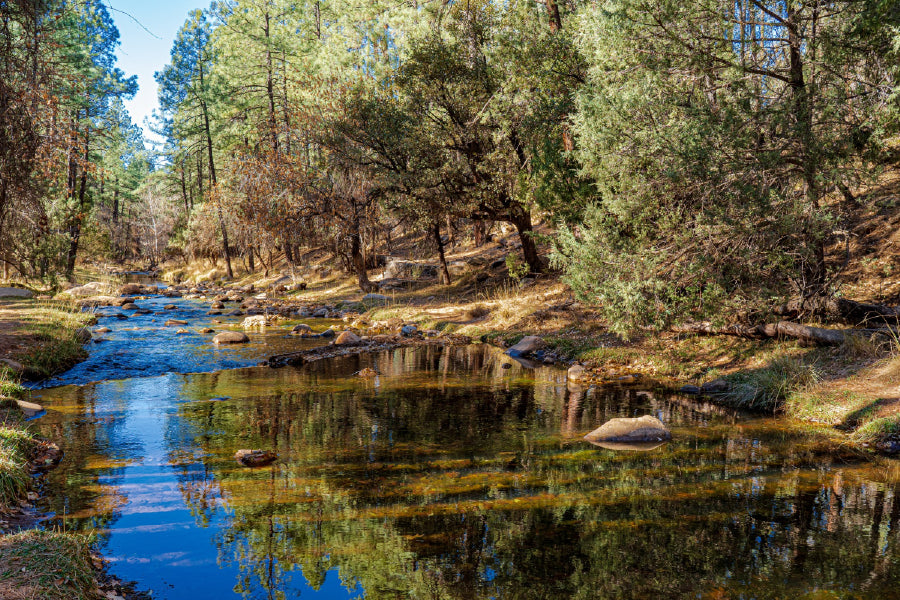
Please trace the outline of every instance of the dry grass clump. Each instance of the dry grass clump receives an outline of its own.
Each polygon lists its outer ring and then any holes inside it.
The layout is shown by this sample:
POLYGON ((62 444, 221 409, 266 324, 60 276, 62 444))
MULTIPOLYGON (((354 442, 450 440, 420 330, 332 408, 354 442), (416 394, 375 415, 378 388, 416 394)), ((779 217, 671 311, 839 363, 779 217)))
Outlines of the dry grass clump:
POLYGON ((467 309, 463 314, 463 318, 470 321, 480 319, 488 315, 491 311, 484 305, 479 303, 472 306, 467 309))
POLYGON ((28 530, 19 533, 0 537, 0 598, 14 600, 39 598, 43 600, 93 600, 102 598, 95 581, 89 550, 90 540, 84 536, 51 531, 28 530))
POLYGON ((731 377, 732 388, 721 396, 723 402, 738 408, 770 412, 779 412, 783 407, 786 399, 793 393, 803 391, 816 384, 820 379, 820 374, 815 365, 805 362, 800 357, 784 356, 776 358, 767 366, 750 371, 739 373, 731 377))

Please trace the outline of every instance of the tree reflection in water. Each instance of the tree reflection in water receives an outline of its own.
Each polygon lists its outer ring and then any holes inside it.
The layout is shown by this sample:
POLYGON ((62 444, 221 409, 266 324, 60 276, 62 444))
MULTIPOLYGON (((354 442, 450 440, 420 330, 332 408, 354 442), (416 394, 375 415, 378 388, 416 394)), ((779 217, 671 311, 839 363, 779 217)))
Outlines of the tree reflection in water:
MULTIPOLYGON (((900 515, 900 480, 891 461, 863 465, 837 461, 829 442, 756 418, 646 388, 583 389, 566 385, 564 373, 550 369, 502 369, 497 355, 487 348, 406 350, 276 371, 254 369, 182 377, 178 404, 165 421, 166 448, 182 499, 199 527, 211 527, 223 576, 238 574, 234 592, 249 598, 294 598, 302 586, 320 590, 330 574, 338 574, 347 595, 381 598, 671 598, 896 597, 899 571, 896 532, 900 515), (675 441, 649 452, 614 452, 583 443, 580 437, 610 417, 654 413, 673 428, 675 441), (245 469, 230 458, 237 447, 274 449, 281 458, 269 468, 245 469), (349 374, 372 365, 382 374, 374 381, 355 379, 349 374), (232 399, 222 402, 205 401, 221 395, 232 399)), ((80 466, 98 449, 88 438, 71 468, 81 474, 70 497, 92 504, 96 518, 102 491, 90 498, 80 466)))

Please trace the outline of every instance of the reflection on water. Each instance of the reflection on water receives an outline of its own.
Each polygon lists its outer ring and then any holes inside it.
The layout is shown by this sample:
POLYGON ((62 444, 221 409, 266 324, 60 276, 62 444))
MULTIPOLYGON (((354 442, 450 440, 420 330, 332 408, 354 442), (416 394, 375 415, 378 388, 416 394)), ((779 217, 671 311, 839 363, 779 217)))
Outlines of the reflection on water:
POLYGON ((567 388, 563 371, 504 369, 495 351, 477 347, 397 350, 374 357, 356 357, 277 370, 255 368, 193 375, 167 375, 45 390, 41 401, 52 410, 35 425, 47 436, 66 441, 66 461, 48 477, 48 507, 68 527, 97 530, 116 576, 136 580, 156 598, 672 598, 897 598, 900 492, 892 464, 858 465, 834 462, 821 452, 820 443, 763 419, 754 419, 653 390, 567 388), (620 452, 591 446, 580 437, 609 418, 651 413, 673 427, 674 441, 645 452, 620 452), (231 457, 237 448, 275 449, 281 458, 269 468, 240 468, 231 457), (368 365, 381 373, 376 380, 355 379, 352 374, 368 365))

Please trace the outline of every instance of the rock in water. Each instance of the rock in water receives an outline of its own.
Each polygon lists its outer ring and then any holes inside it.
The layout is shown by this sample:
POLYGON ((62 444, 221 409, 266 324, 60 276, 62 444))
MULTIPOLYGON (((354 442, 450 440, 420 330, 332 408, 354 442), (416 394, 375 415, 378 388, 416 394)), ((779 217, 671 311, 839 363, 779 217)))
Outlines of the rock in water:
POLYGON ((136 295, 142 293, 144 287, 140 284, 134 283, 125 284, 119 288, 119 295, 122 296, 136 295))
POLYGON ((60 462, 64 456, 63 452, 56 444, 44 441, 39 441, 32 453, 32 458, 29 467, 32 472, 39 473, 44 473, 55 468, 60 462))
POLYGON ((518 343, 506 350, 506 354, 514 358, 524 357, 543 348, 547 345, 542 338, 538 336, 526 336, 520 341, 518 343))
POLYGON ((308 325, 302 323, 297 325, 291 330, 290 335, 305 336, 309 336, 312 332, 312 328, 308 325))
POLYGON ((181 325, 187 325, 187 321, 183 320, 175 319, 170 319, 166 321, 165 321, 164 325, 166 326, 181 325))
POLYGON ((22 411, 26 417, 33 417, 40 413, 44 410, 42 406, 38 404, 25 401, 21 400, 16 400, 17 404, 22 411))
POLYGON ((646 415, 636 418, 613 418, 585 436, 584 440, 597 444, 642 444, 653 443, 657 444, 671 439, 671 434, 660 420, 650 415, 646 415))
POLYGON ((348 331, 345 331, 338 335, 334 343, 334 344, 338 346, 349 346, 360 345, 362 341, 361 338, 352 332, 348 331))
POLYGON ((83 327, 76 330, 74 335, 77 341, 83 344, 91 340, 93 336, 91 330, 85 327, 83 327))
POLYGON ((567 372, 567 378, 569 381, 578 382, 583 381, 587 378, 586 374, 586 370, 584 366, 577 364, 570 366, 567 372))
POLYGON ((213 341, 214 344, 225 344, 246 343, 250 341, 248 336, 242 332, 226 331, 227 332, 222 332, 214 336, 213 341))
POLYGON ((273 452, 256 449, 241 449, 236 452, 234 456, 238 463, 244 466, 253 467, 264 466, 272 463, 277 459, 277 455, 273 452))

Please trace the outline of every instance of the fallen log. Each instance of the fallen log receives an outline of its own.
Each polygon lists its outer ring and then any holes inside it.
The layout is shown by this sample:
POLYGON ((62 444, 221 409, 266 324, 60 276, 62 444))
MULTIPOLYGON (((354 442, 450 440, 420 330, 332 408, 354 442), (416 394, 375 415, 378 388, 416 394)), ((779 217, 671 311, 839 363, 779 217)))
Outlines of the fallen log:
POLYGON ((722 327, 714 327, 711 323, 705 322, 689 323, 677 326, 673 330, 682 333, 692 333, 700 335, 725 335, 753 339, 782 339, 793 338, 812 345, 834 346, 843 344, 848 334, 862 333, 851 330, 839 330, 811 327, 788 321, 751 326, 735 324, 722 327))
POLYGON ((844 298, 826 297, 817 296, 810 298, 793 300, 776 308, 774 312, 780 316, 792 319, 813 317, 822 321, 840 322, 856 326, 885 325, 900 325, 900 309, 891 306, 859 302, 844 298))

